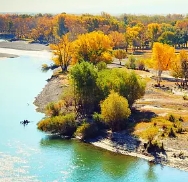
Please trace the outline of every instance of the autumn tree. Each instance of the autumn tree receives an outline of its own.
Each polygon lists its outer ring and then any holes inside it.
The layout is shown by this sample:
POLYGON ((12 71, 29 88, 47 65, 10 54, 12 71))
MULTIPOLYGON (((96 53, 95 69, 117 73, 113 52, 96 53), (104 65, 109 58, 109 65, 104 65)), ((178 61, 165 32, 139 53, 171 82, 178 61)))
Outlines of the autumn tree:
POLYGON ((175 57, 174 61, 173 61, 170 69, 171 73, 171 75, 177 79, 177 84, 179 85, 178 81, 180 77, 181 79, 182 77, 182 72, 181 65, 180 56, 179 55, 175 55, 175 57))
POLYGON ((114 49, 116 49, 124 47, 125 38, 124 34, 116 31, 111 31, 113 32, 110 32, 109 36, 111 39, 112 40, 114 49))
POLYGON ((75 48, 74 50, 75 54, 75 60, 76 62, 85 61, 92 62, 90 63, 96 64, 101 61, 103 61, 107 63, 110 63, 112 60, 111 49, 112 51, 112 43, 109 37, 103 33, 101 32, 95 32, 88 33, 80 35, 76 41, 74 42, 75 48))
POLYGON ((101 108, 101 115, 105 122, 109 125, 113 132, 114 131, 119 131, 125 127, 125 125, 126 121, 129 116, 131 112, 129 108, 128 102, 127 99, 121 96, 113 91, 111 91, 111 92, 105 100, 100 104, 101 108))
POLYGON ((60 14, 54 17, 54 28, 53 32, 54 36, 58 39, 63 35, 67 33, 68 33, 68 28, 66 26, 65 22, 65 18, 66 14, 60 14))
POLYGON ((154 43, 152 51, 152 62, 153 62, 152 66, 156 71, 157 69, 157 84, 160 85, 161 79, 161 77, 162 71, 169 70, 170 66, 171 67, 173 60, 174 62, 175 55, 175 51, 174 47, 169 46, 169 45, 156 42, 157 43, 154 43))
POLYGON ((138 29, 138 27, 128 27, 126 28, 125 37, 125 45, 126 53, 128 51, 128 47, 132 46, 133 47, 134 47, 134 43, 138 37, 138 32, 139 34, 138 29))
MULTIPOLYGON (((185 84, 187 85, 188 73, 188 56, 185 50, 181 50, 183 51, 180 51, 180 60, 181 66, 182 76, 184 79, 185 84)), ((183 85, 184 87, 184 84, 183 85)))
POLYGON ((121 62, 123 58, 124 60, 127 56, 127 52, 121 49, 117 49, 119 50, 115 50, 113 53, 115 57, 115 58, 119 59, 120 63, 121 66, 121 62))
POLYGON ((164 43, 162 44, 174 45, 175 39, 175 34, 173 32, 167 31, 165 32, 163 32, 159 38, 158 37, 159 42, 164 43))
POLYGON ((87 33, 87 29, 85 27, 85 21, 78 16, 74 15, 66 15, 65 18, 65 24, 68 29, 69 33, 71 37, 71 40, 75 40, 76 39, 78 35, 82 34, 87 33))
POLYGON ((171 69, 172 76, 173 76, 178 79, 179 78, 181 78, 181 86, 185 87, 183 86, 187 85, 188 75, 188 56, 185 50, 181 50, 179 55, 176 55, 176 60, 177 61, 173 62, 171 69))
POLYGON ((67 33, 66 35, 63 35, 59 42, 60 43, 55 44, 51 44, 50 47, 51 48, 53 53, 53 57, 52 59, 55 64, 61 67, 63 73, 64 71, 66 72, 69 65, 70 65, 72 58, 73 50, 73 46, 72 42, 69 41, 69 37, 67 33))
POLYGON ((161 29, 160 24, 156 23, 150 23, 150 25, 149 23, 147 27, 148 29, 148 36, 151 42, 151 47, 153 47, 154 41, 155 43, 160 35, 161 29))

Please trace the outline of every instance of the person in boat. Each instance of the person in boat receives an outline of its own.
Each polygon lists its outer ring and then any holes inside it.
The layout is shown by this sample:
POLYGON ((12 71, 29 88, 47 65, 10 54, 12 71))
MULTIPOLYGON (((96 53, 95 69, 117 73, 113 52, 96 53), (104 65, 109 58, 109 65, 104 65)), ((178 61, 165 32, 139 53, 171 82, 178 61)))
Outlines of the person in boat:
POLYGON ((24 126, 28 124, 29 123, 31 122, 27 120, 22 121, 20 123, 24 125, 24 126))

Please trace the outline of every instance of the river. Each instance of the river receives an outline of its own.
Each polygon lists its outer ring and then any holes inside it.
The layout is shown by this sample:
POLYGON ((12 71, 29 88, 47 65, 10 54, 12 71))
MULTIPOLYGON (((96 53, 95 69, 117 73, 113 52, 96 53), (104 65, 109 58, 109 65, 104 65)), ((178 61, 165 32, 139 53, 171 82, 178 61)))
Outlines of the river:
POLYGON ((64 140, 53 136, 49 136, 37 130, 36 124, 44 115, 36 112, 33 103, 34 99, 42 89, 46 83, 46 79, 50 77, 52 73, 50 72, 45 73, 41 72, 41 64, 50 62, 48 57, 22 55, 17 58, 9 58, 0 60, 0 182, 73 182, 132 182, 171 182, 188 181, 188 173, 180 170, 164 166, 149 164, 147 161, 133 157, 115 154, 75 140, 64 140), (19 123, 25 119, 33 121, 25 127, 19 123))

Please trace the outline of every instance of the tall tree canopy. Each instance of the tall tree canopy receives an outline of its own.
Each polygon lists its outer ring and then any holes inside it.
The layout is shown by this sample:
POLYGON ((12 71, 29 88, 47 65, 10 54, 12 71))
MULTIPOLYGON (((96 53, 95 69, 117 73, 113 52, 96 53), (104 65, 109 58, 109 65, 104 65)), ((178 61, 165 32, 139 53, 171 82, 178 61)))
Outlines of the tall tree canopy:
POLYGON ((174 47, 169 46, 169 45, 156 42, 157 43, 154 43, 152 51, 152 67, 158 72, 158 76, 157 83, 160 85, 162 71, 169 70, 169 69, 171 66, 173 61, 175 61, 175 51, 174 47))
POLYGON ((68 34, 64 34, 66 35, 63 35, 59 42, 60 43, 55 44, 51 44, 50 46, 52 50, 53 54, 53 58, 52 59, 55 64, 61 67, 62 71, 63 73, 63 71, 67 71, 67 68, 70 64, 72 59, 73 49, 73 43, 69 41, 69 39, 68 34))
POLYGON ((96 64, 101 61, 103 61, 107 63, 110 63, 112 60, 111 49, 112 51, 112 42, 110 38, 102 32, 98 31, 94 31, 94 32, 83 34, 77 37, 79 38, 74 42, 75 46, 75 51, 74 49, 75 55, 75 60, 76 62, 85 61, 92 62, 90 63, 96 64))

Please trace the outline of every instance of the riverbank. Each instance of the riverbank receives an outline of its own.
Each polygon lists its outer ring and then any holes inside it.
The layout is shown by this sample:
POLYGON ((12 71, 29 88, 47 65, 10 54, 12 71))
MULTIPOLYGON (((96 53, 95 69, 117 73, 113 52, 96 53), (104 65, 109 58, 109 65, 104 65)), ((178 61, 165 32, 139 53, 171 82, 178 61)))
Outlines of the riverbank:
MULTIPOLYGON (((124 131, 125 132, 117 133, 109 133, 105 138, 103 137, 99 137, 94 140, 87 141, 91 144, 97 147, 99 147, 108 150, 112 152, 119 153, 124 155, 128 155, 144 159, 150 162, 158 163, 159 164, 177 168, 181 170, 188 171, 188 148, 183 144, 181 138, 167 139, 163 140, 165 151, 166 152, 155 155, 152 155, 146 152, 144 148, 144 142, 130 134, 124 131), (177 143, 181 143, 181 147, 179 144, 179 150, 174 146, 178 146, 177 143)), ((47 103, 50 102, 57 101, 61 94, 63 90, 63 86, 61 85, 62 81, 59 77, 55 77, 51 79, 50 79, 42 91, 36 98, 34 102, 37 106, 37 110, 41 112, 44 112, 44 108, 47 103)))
POLYGON ((32 44, 26 41, 15 41, 11 42, 5 41, 1 41, 0 44, 0 58, 14 58, 23 55, 27 55, 33 53, 31 54, 36 55, 42 57, 44 52, 47 53, 47 51, 50 55, 50 50, 49 46, 44 46, 46 45, 36 43, 32 44), (37 55, 40 54, 42 55, 37 55))
POLYGON ((0 44, 0 48, 16 49, 19 50, 35 51, 47 50, 48 51, 50 50, 49 46, 43 45, 45 44, 34 43, 30 43, 27 41, 11 41, 13 42, 5 41, 1 41, 0 44))

